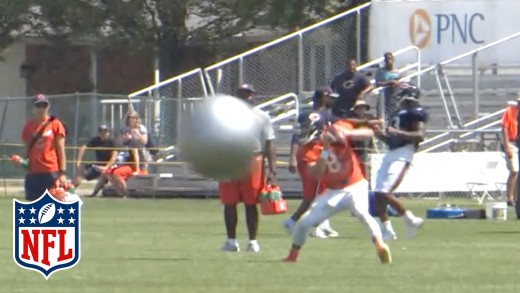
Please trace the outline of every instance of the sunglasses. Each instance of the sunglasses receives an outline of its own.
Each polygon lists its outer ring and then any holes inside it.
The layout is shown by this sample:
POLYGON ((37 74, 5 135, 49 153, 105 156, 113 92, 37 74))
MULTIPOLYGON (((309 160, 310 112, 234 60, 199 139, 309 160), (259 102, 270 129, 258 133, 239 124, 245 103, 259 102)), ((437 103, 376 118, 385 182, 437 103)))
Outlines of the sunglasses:
POLYGON ((48 106, 48 104, 44 103, 37 103, 39 104, 35 104, 35 108, 40 108, 38 109, 47 108, 48 106))
POLYGON ((128 116, 127 119, 138 119, 138 117, 136 116, 128 116))

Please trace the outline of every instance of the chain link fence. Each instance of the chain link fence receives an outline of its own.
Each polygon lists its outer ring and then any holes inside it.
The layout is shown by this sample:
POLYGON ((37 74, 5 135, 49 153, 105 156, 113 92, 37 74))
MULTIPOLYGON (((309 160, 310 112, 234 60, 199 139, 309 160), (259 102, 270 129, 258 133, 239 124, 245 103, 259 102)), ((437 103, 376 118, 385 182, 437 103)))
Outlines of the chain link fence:
MULTIPOLYGON (((67 132, 66 144, 67 148, 67 156, 69 163, 68 170, 74 170, 72 163, 77 154, 77 148, 97 134, 97 128, 100 123, 106 123, 112 126, 114 132, 121 128, 123 118, 128 108, 127 96, 91 93, 72 93, 74 94, 51 95, 46 97, 50 100, 50 114, 55 116, 63 122, 67 132)), ((34 97, 17 97, 13 98, 0 98, 0 152, 1 156, 0 165, 0 177, 9 178, 18 178, 23 177, 24 171, 16 168, 9 162, 11 154, 23 154, 24 146, 21 137, 22 128, 26 121, 30 119, 34 108, 33 103, 34 97)), ((139 105, 135 105, 136 110, 144 117, 145 109, 139 105)))
POLYGON ((147 125, 156 137, 157 143, 164 146, 175 145, 178 143, 178 135, 182 126, 182 119, 189 118, 195 105, 202 99, 208 95, 203 74, 201 69, 197 69, 164 81, 158 84, 130 94, 129 98, 137 101, 141 104, 144 104, 147 109, 148 116, 146 120, 149 124, 147 125))
POLYGON ((354 58, 360 62, 365 48, 362 41, 368 33, 366 26, 362 25, 362 21, 368 14, 368 8, 370 4, 366 4, 299 31, 209 67, 205 69, 211 92, 234 94, 239 84, 245 82, 254 84, 258 97, 265 99, 272 98, 291 92, 299 94, 312 91, 318 87, 329 84, 334 74, 343 71, 346 58, 354 58))

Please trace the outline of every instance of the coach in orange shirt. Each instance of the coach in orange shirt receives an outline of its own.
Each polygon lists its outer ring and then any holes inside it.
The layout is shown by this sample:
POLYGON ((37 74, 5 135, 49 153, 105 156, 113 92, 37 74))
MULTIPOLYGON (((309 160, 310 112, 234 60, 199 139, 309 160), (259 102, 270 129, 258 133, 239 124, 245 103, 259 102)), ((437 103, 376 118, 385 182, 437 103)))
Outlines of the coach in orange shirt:
POLYGON ((518 107, 518 103, 520 103, 520 97, 517 94, 516 105, 509 105, 503 115, 501 123, 502 127, 502 145, 505 156, 507 167, 509 171, 509 176, 508 176, 506 189, 507 203, 510 206, 514 205, 516 194, 516 184, 519 168, 519 162, 517 140, 518 124, 517 126, 518 107))
MULTIPOLYGON (((275 134, 269 116, 263 112, 255 109, 254 111, 261 121, 261 128, 258 134, 257 139, 256 151, 257 155, 253 157, 250 171, 241 180, 223 181, 219 182, 219 193, 221 201, 224 206, 224 217, 227 235, 227 240, 221 250, 226 251, 238 252, 240 249, 236 238, 237 216, 237 204, 242 201, 245 205, 246 221, 249 237, 249 242, 247 248, 247 252, 260 252, 260 247, 256 238, 257 234, 259 218, 258 210, 256 205, 258 202, 258 195, 265 182, 264 173, 264 156, 267 157, 270 171, 268 178, 273 179, 276 175, 276 156, 274 144, 275 134)), ((252 103, 253 95, 255 91, 252 85, 248 84, 241 84, 237 92, 237 96, 248 103, 252 103)))
POLYGON ((49 115, 49 100, 42 94, 36 96, 34 103, 33 116, 31 120, 27 121, 23 128, 22 135, 22 139, 25 145, 26 157, 30 161, 24 183, 26 200, 34 200, 41 196, 46 190, 52 188, 57 181, 61 182, 65 182, 66 163, 65 142, 66 132, 62 123, 56 118, 49 115))

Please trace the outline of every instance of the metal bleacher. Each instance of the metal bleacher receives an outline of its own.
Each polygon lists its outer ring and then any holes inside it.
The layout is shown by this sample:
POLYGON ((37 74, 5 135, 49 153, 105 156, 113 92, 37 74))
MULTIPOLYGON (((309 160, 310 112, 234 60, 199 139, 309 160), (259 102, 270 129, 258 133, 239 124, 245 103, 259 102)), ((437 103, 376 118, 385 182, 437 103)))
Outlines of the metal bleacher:
MULTIPOLYGON (((423 105, 428 108, 431 115, 428 138, 421 146, 421 151, 425 152, 450 150, 452 144, 478 137, 482 140, 486 132, 496 133, 497 123, 510 93, 518 90, 516 82, 520 77, 520 66, 500 66, 488 69, 465 65, 461 65, 458 61, 474 56, 480 52, 517 38, 520 34, 518 33, 481 47, 437 64, 421 68, 420 51, 415 47, 408 47, 394 52, 397 61, 400 54, 415 52, 417 57, 417 63, 402 66, 399 71, 405 76, 402 80, 414 79, 424 92, 423 105)), ((163 136, 178 131, 182 126, 180 116, 190 109, 205 96, 223 92, 232 94, 229 80, 221 70, 229 62, 239 62, 238 68, 242 68, 242 59, 248 56, 247 52, 205 69, 197 69, 182 75, 174 77, 129 95, 129 100, 140 100, 152 105, 161 105, 176 117, 172 122, 175 126, 163 136)), ((128 183, 130 196, 163 197, 216 197, 217 183, 195 174, 179 157, 175 145, 175 138, 167 136, 161 140, 161 145, 168 146, 158 160, 152 163, 153 174, 131 178, 128 183)), ((299 86, 292 91, 280 91, 275 96, 271 93, 258 97, 264 102, 256 106, 270 114, 277 133, 278 169, 278 181, 287 198, 299 196, 300 183, 296 175, 290 173, 286 168, 289 154, 289 142, 294 119, 302 108, 309 106, 312 92, 299 86)), ((358 70, 369 74, 377 68, 383 58, 380 58, 359 66, 358 70)), ((277 44, 276 40, 249 52, 253 54, 266 50, 277 44)), ((372 106, 379 97, 380 88, 367 100, 372 106)), ((342 63, 346 59, 346 55, 338 57, 342 63)), ((350 16, 350 11, 340 14, 345 17, 350 16)), ((103 194, 111 195, 110 187, 103 194)), ((359 13, 359 6, 351 13, 359 13)), ((279 41, 288 40, 287 35, 279 41)), ((241 82, 244 76, 240 76, 237 80, 241 82)), ((300 37, 307 29, 299 32, 300 37)), ((157 117, 151 114, 144 116, 157 117)), ((369 7, 365 4, 362 9, 369 7)), ((298 32, 291 35, 298 36, 298 32)))

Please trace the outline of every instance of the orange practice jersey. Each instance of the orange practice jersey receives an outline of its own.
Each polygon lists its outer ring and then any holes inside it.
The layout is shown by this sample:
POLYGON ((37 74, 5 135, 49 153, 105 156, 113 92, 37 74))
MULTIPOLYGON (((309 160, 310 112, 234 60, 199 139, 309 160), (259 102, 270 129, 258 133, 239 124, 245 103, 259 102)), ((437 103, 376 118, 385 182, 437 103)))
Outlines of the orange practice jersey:
POLYGON ((501 125, 506 129, 507 137, 508 140, 513 141, 517 139, 517 133, 518 127, 517 123, 518 107, 516 106, 511 106, 507 108, 502 117, 501 125))
MULTIPOLYGON (((331 144, 330 153, 327 163, 327 169, 321 180, 324 186, 324 187, 332 189, 342 189, 364 179, 364 177, 356 155, 349 143, 345 142, 344 144, 331 144)), ((304 153, 302 160, 309 163, 318 161, 323 148, 322 142, 319 142, 301 146, 302 152, 304 153)), ((346 129, 353 129, 352 125, 349 122, 339 121, 334 126, 346 129)))
MULTIPOLYGON (((28 174, 58 172, 59 171, 58 160, 55 144, 56 137, 60 136, 65 137, 65 129, 62 123, 57 119, 46 126, 42 133, 42 136, 37 140, 29 154, 29 163, 28 174)), ((25 124, 22 133, 22 139, 26 145, 30 142, 34 133, 38 131, 41 125, 31 120, 25 124)))

